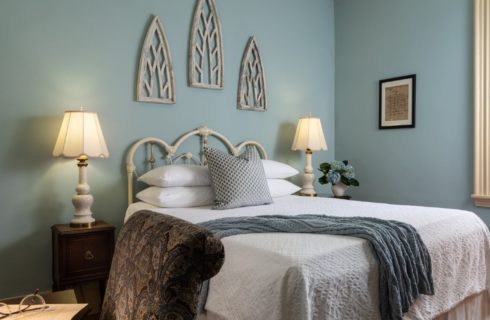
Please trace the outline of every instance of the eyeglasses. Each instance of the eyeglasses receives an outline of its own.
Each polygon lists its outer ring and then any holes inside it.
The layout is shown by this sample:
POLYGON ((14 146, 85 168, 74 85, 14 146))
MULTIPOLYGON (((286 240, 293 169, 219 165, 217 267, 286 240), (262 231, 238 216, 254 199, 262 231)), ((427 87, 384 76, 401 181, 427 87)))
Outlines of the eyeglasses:
POLYGON ((17 310, 11 310, 15 309, 14 305, 9 305, 4 303, 0 303, 0 319, 4 319, 6 318, 10 319, 14 319, 24 313, 38 312, 45 311, 48 307, 43 297, 39 294, 39 290, 37 290, 32 294, 28 295, 23 298, 19 304, 17 310))

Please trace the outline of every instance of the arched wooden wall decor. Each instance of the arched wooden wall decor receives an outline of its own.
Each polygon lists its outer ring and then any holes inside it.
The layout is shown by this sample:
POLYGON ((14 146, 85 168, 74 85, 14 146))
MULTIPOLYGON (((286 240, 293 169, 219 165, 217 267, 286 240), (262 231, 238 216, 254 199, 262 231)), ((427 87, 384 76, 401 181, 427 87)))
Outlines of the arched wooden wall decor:
POLYGON ((188 79, 189 86, 198 88, 217 89, 223 89, 224 85, 224 81, 223 77, 224 73, 222 37, 220 22, 214 0, 197 0, 194 15, 189 46, 188 79))
POLYGON ((246 49, 245 49, 241 65, 240 74, 238 93, 238 108, 243 110, 262 111, 266 111, 267 107, 266 94, 266 89, 264 69, 256 41, 255 37, 251 37, 248 42, 246 49))
POLYGON ((168 45, 165 30, 158 16, 155 16, 147 32, 145 40, 141 52, 137 84, 137 100, 143 102, 147 102, 169 104, 175 104, 175 86, 171 54, 168 45))

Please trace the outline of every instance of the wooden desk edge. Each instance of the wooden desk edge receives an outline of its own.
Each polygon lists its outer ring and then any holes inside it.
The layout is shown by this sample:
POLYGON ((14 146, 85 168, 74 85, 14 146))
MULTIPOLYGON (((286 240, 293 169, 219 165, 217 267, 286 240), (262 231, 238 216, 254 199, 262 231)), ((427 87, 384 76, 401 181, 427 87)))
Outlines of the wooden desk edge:
POLYGON ((91 309, 88 304, 85 304, 85 307, 80 310, 76 315, 72 317, 72 320, 82 320, 90 313, 91 309))

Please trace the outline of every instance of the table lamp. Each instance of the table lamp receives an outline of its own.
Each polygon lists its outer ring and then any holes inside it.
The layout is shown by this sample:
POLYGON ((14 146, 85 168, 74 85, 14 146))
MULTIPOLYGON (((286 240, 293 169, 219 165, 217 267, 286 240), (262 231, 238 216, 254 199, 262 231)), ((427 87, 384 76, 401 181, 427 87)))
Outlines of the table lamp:
POLYGON ((312 160, 312 151, 327 150, 327 145, 324 136, 320 119, 315 117, 306 116, 299 119, 294 140, 292 146, 292 150, 304 150, 306 154, 306 157, 303 180, 303 188, 299 191, 299 195, 306 196, 317 196, 313 185, 315 178, 313 173, 312 160))
POLYGON ((95 220, 92 216, 91 208, 93 201, 93 197, 90 193, 90 187, 87 182, 87 178, 86 169, 88 165, 87 161, 89 157, 99 157, 104 158, 109 156, 109 154, 99 122, 97 114, 93 112, 88 112, 83 109, 79 111, 65 111, 63 120, 53 152, 53 156, 60 157, 60 156, 78 159, 79 179, 76 189, 77 194, 73 196, 72 201, 75 208, 74 216, 70 224, 71 227, 75 227, 84 228, 91 227, 95 224, 95 220))

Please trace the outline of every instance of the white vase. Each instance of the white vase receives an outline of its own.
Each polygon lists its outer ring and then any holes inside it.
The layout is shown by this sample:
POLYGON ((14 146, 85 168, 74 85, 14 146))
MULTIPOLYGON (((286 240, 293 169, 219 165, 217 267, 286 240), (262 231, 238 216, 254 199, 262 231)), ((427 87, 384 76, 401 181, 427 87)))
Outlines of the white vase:
POLYGON ((335 196, 340 197, 345 196, 346 191, 348 187, 348 186, 340 182, 332 186, 332 191, 334 195, 335 196))

